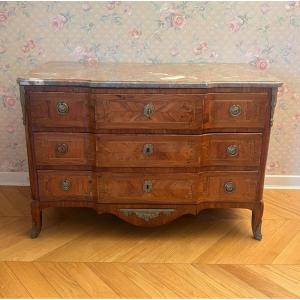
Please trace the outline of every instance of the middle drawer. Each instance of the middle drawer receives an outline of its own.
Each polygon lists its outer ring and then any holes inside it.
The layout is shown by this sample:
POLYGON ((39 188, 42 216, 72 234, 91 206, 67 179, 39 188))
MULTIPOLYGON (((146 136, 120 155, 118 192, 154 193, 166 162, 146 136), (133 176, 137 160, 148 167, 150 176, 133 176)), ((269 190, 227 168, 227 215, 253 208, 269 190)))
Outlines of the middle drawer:
POLYGON ((258 133, 222 133, 198 135, 165 135, 125 134, 119 135, 115 134, 55 133, 34 133, 34 142, 36 162, 38 166, 63 166, 70 166, 83 165, 101 168, 105 167, 206 167, 215 166, 238 167, 253 167, 258 166, 260 162, 262 139, 262 134, 258 133))

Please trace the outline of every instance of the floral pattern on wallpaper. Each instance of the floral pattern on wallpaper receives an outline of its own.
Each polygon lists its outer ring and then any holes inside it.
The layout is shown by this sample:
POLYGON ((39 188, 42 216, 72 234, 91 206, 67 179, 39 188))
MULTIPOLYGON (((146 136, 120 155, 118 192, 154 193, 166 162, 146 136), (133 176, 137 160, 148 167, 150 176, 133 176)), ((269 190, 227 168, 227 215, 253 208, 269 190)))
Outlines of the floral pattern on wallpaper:
POLYGON ((79 61, 93 64, 107 61, 116 62, 143 62, 154 63, 169 62, 174 63, 187 62, 191 63, 216 62, 241 62, 250 64, 262 71, 268 70, 285 83, 280 89, 271 140, 267 169, 268 174, 300 174, 300 2, 0 2, 0 129, 1 133, 0 154, 0 171, 27 171, 27 165, 25 139, 16 78, 39 63, 56 60, 66 60, 79 61))

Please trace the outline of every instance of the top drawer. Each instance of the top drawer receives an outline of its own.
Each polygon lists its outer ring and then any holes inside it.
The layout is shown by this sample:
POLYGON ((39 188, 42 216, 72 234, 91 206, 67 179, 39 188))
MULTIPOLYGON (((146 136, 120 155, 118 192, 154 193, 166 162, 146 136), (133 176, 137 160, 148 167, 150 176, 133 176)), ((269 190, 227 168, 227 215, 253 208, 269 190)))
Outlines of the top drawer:
POLYGON ((202 114, 203 100, 204 96, 200 94, 94 94, 96 109, 96 128, 99 129, 161 129, 202 129, 202 114))
POLYGON ((33 128, 44 128, 66 127, 88 128, 94 122, 93 117, 92 109, 89 103, 89 93, 56 92, 32 92, 30 95, 30 109, 32 124, 33 128))
POLYGON ((269 116, 268 111, 268 97, 267 93, 211 93, 207 95, 204 106, 203 129, 250 128, 264 128, 266 119, 269 116))

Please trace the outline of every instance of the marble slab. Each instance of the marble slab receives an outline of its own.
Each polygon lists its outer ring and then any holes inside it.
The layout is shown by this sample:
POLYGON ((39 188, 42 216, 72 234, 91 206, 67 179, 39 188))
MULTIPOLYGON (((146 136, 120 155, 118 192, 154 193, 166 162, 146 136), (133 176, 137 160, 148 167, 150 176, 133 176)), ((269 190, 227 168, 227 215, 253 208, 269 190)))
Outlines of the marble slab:
POLYGON ((248 64, 154 64, 132 63, 102 63, 91 65, 75 62, 49 62, 38 67, 27 74, 16 79, 20 85, 53 85, 97 87, 105 87, 128 88, 132 87, 149 88, 200 88, 223 87, 277 87, 281 85, 281 82, 267 71, 260 70, 248 64))

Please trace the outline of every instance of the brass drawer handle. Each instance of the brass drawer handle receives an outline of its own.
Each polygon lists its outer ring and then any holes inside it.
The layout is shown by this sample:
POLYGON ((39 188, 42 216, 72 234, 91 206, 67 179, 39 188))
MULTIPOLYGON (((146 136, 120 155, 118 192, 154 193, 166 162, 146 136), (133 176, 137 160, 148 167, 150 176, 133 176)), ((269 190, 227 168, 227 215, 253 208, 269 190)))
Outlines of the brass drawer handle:
POLYGON ((224 185, 224 189, 226 193, 227 192, 230 193, 235 191, 235 184, 233 182, 229 181, 230 182, 226 182, 224 185))
POLYGON ((64 143, 60 143, 56 145, 56 152, 60 154, 66 154, 68 151, 68 145, 64 143))
POLYGON ((68 180, 68 179, 64 179, 60 181, 60 188, 64 191, 69 191, 71 187, 71 181, 68 180))
POLYGON ((151 144, 144 144, 143 151, 144 155, 149 156, 153 154, 153 145, 151 144))
POLYGON ((229 111, 230 115, 234 117, 239 116, 241 113, 241 109, 240 105, 234 104, 230 106, 229 111))
POLYGON ((153 113, 154 113, 155 109, 153 104, 148 104, 144 106, 144 115, 148 118, 150 118, 153 113))
POLYGON ((229 145, 227 148, 227 152, 230 156, 234 156, 237 155, 238 151, 238 147, 235 145, 229 145))
POLYGON ((145 180, 144 183, 143 188, 144 192, 149 193, 152 191, 152 185, 153 187, 152 182, 151 180, 145 180))
POLYGON ((56 106, 57 110, 58 113, 63 114, 67 114, 69 111, 69 107, 67 103, 60 101, 61 102, 57 102, 56 106))

